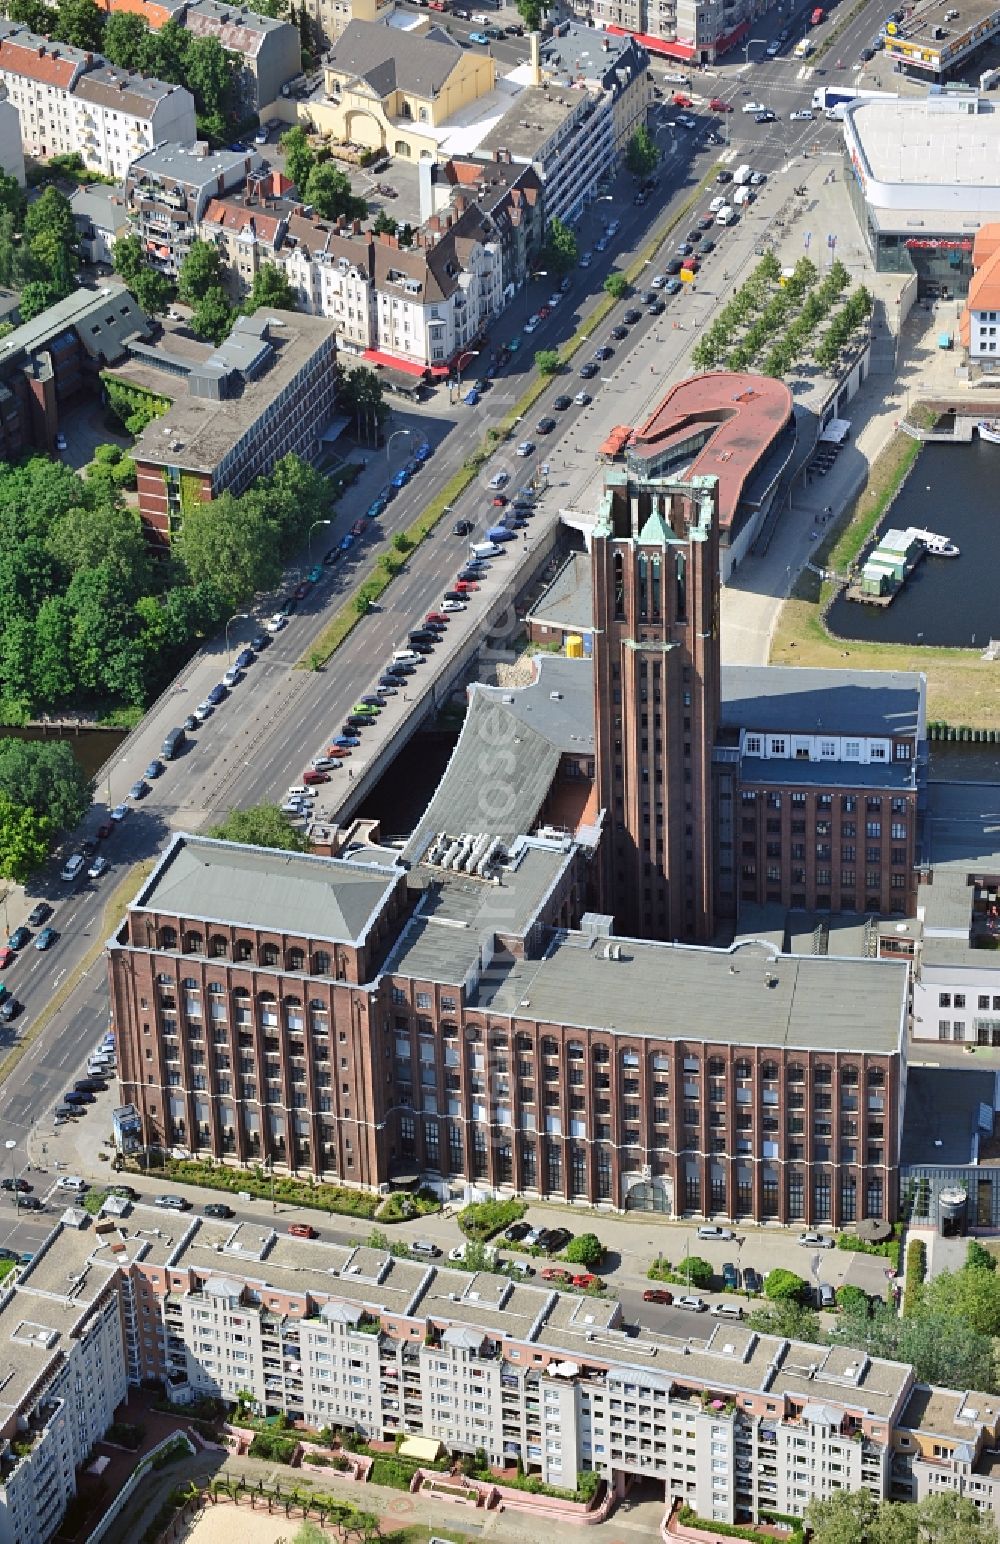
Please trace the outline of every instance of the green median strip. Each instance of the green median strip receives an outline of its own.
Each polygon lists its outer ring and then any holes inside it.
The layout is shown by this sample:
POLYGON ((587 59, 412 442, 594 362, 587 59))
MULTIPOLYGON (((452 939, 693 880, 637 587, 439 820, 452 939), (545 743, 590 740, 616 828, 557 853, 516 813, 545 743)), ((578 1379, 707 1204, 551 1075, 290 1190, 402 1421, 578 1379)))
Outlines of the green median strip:
MULTIPOLYGON (((411 551, 420 545, 471 484, 481 468, 501 443, 508 441, 521 421, 551 384, 555 376, 539 376, 531 382, 497 428, 491 429, 459 470, 404 533, 411 551)), ((352 595, 342 604, 320 636, 296 662, 295 669, 322 669, 351 633, 368 609, 362 600, 377 601, 398 573, 401 563, 387 569, 380 560, 369 568, 352 595)), ((634 285, 672 230, 686 218, 712 182, 719 168, 713 165, 668 224, 651 239, 624 274, 629 284, 634 285)), ((597 304, 570 340, 559 351, 561 369, 565 367, 618 302, 606 295, 597 304)))

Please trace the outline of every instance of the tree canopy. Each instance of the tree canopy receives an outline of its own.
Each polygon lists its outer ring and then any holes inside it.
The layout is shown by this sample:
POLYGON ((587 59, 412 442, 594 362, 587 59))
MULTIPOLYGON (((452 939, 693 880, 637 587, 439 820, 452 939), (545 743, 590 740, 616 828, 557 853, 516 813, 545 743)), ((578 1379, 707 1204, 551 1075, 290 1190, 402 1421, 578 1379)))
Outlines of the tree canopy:
POLYGON ((841 1489, 826 1499, 813 1499, 806 1507, 805 1520, 812 1533, 813 1544, 988 1544, 995 1544, 996 1530, 991 1514, 979 1511, 970 1499, 946 1492, 928 1496, 916 1504, 877 1500, 867 1491, 850 1492, 841 1489))
POLYGON ((659 149, 645 124, 641 124, 630 139, 626 151, 626 167, 636 177, 645 177, 654 169, 658 162, 660 154, 659 149))
POLYGON ((48 820, 53 830, 70 829, 76 825, 89 807, 92 787, 66 741, 26 741, 3 737, 0 741, 0 795, 48 820))
POLYGON ((308 851, 308 844, 304 835, 291 825, 286 817, 276 805, 264 804, 244 810, 233 810, 222 823, 210 829, 208 835, 216 839, 288 851, 308 851))
POLYGON ((557 216, 550 220, 544 256, 546 265, 560 275, 576 267, 579 259, 579 243, 574 231, 557 216))
POLYGON ((302 196, 305 202, 312 205, 322 219, 335 220, 341 216, 350 219, 366 219, 368 212, 367 200, 353 194, 351 183, 347 175, 329 160, 314 165, 308 175, 302 196))

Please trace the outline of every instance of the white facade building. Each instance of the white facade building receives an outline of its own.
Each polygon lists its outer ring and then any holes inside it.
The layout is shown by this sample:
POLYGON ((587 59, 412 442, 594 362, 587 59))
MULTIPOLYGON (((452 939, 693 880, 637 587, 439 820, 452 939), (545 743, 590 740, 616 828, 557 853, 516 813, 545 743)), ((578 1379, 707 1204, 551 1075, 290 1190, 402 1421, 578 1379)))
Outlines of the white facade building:
POLYGON ((132 162, 156 146, 165 142, 190 144, 196 136, 194 98, 185 88, 103 66, 82 74, 70 96, 72 126, 77 148, 88 166, 122 182, 132 162))

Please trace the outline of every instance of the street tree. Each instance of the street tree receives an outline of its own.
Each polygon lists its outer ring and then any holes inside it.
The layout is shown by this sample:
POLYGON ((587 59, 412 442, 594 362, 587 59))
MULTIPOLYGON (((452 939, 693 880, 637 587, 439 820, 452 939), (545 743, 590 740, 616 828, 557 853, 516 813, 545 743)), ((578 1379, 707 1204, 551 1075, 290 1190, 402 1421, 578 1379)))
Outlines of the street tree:
POLYGON ((921 1313, 959 1319, 977 1334, 996 1337, 1000 1333, 1000 1277, 991 1270, 967 1266, 954 1272, 941 1272, 925 1284, 921 1297, 921 1313))
POLYGON ((821 1336, 819 1315, 813 1310, 793 1300, 779 1300, 755 1306, 748 1316, 748 1323, 750 1327, 762 1333, 813 1344, 819 1343, 821 1336))
POLYGON ((137 275, 131 286, 140 305, 150 315, 161 315, 166 312, 173 298, 174 286, 166 275, 146 265, 137 275))
POLYGON ((541 375, 552 375, 559 372, 562 366, 560 354, 557 349, 543 349, 535 352, 535 364, 541 375))
POLYGON ((74 828, 89 808, 93 787, 74 756, 70 745, 63 740, 24 741, 10 738, 0 741, 0 795, 46 819, 53 831, 74 828))
POLYGON ((303 834, 293 827, 276 804, 262 804, 248 809, 231 811, 223 822, 209 830, 208 835, 214 839, 261 847, 296 852, 308 851, 308 844, 303 834))
POLYGON ((563 274, 575 268, 579 259, 579 243, 574 231, 557 216, 550 221, 544 256, 545 265, 559 274, 563 274))
POLYGON ((638 177, 647 177, 658 163, 660 154, 659 149, 645 124, 641 124, 630 139, 626 151, 626 167, 632 175, 638 177))
POLYGON ((54 34, 61 41, 83 50, 94 52, 101 51, 102 44, 105 12, 92 0, 59 0, 54 27, 54 34))
POLYGON ((225 117, 230 105, 233 81, 233 56, 226 51, 216 37, 191 37, 184 58, 184 83, 193 95, 197 112, 206 117, 225 117))
POLYGON ((43 863, 51 847, 54 831, 50 820, 17 803, 5 794, 0 794, 0 875, 14 883, 24 883, 35 869, 43 863))
POLYGON ((310 173, 316 163, 316 156, 308 141, 308 137, 305 128, 297 124, 280 137, 279 145, 285 159, 286 174, 296 186, 300 193, 304 195, 304 189, 310 173))
MULTIPOLYGON (((131 234, 120 238, 115 242, 112 251, 112 262, 114 270, 127 284, 132 285, 139 276, 146 268, 145 254, 143 245, 138 236, 131 234)), ((109 20, 140 20, 135 16, 115 15, 109 20)))
POLYGON ((193 583, 210 582, 217 586, 230 611, 237 609, 257 591, 275 587, 280 582, 282 567, 277 537, 259 502, 225 492, 211 502, 197 502, 186 510, 177 547, 193 583))
POLYGON ((542 25, 544 7, 540 0, 516 0, 516 8, 529 31, 539 31, 542 25))
POLYGON ((628 292, 629 286, 625 275, 619 272, 612 272, 605 278, 603 288, 615 301, 621 300, 628 292))

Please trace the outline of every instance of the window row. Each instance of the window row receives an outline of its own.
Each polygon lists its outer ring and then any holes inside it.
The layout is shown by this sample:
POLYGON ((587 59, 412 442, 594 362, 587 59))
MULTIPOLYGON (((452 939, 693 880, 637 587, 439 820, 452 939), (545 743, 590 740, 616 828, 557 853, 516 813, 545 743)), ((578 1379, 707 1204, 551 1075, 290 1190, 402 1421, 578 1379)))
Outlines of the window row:
MULTIPOLYGON (((196 930, 185 930, 180 937, 180 952, 187 954, 201 954, 216 959, 232 959, 237 962, 254 963, 267 968, 282 968, 294 972, 330 976, 334 958, 326 950, 313 950, 309 956, 302 947, 292 947, 282 952, 278 945, 267 941, 256 945, 252 939, 237 939, 232 947, 229 938, 221 934, 209 935, 207 941, 202 933, 196 930)), ((165 951, 178 950, 178 931, 166 925, 160 928, 157 935, 157 947, 165 951)), ((344 969, 338 965, 337 977, 343 979, 344 969)))

